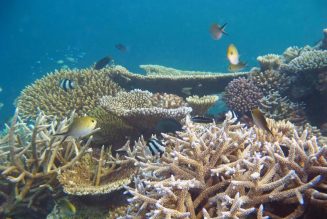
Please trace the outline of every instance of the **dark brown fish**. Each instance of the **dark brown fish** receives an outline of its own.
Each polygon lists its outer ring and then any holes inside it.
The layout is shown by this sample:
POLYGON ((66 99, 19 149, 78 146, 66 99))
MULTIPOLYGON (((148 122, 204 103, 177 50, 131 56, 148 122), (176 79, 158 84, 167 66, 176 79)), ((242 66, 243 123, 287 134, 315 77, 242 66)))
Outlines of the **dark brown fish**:
POLYGON ((258 128, 265 130, 271 134, 272 136, 273 134, 269 128, 268 127, 267 121, 266 120, 262 112, 257 108, 253 109, 252 108, 251 112, 254 123, 258 128))
POLYGON ((191 121, 195 123, 213 123, 214 119, 214 118, 199 116, 195 116, 191 118, 191 121))
POLYGON ((94 69, 99 70, 105 67, 113 60, 111 56, 107 56, 101 59, 97 62, 96 63, 94 67, 94 69))
POLYGON ((226 23, 221 26, 219 24, 215 23, 211 25, 210 29, 210 33, 213 39, 215 40, 219 40, 223 35, 223 34, 227 35, 227 34, 224 30, 227 24, 228 23, 226 23))
POLYGON ((120 43, 119 43, 115 45, 115 48, 122 52, 126 52, 127 51, 127 47, 124 45, 120 43))

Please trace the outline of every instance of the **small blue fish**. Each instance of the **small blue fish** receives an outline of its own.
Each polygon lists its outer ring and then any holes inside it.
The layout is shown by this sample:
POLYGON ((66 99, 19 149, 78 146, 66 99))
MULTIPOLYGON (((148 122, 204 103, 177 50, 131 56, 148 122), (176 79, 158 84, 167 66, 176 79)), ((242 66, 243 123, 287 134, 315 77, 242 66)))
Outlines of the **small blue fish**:
POLYGON ((150 138, 148 142, 147 141, 147 146, 149 149, 152 155, 154 156, 158 154, 160 155, 160 158, 162 156, 165 151, 165 146, 163 142, 155 138, 150 138))
POLYGON ((75 84, 73 80, 67 79, 62 79, 59 84, 60 88, 61 88, 65 91, 67 92, 67 91, 75 88, 75 84))

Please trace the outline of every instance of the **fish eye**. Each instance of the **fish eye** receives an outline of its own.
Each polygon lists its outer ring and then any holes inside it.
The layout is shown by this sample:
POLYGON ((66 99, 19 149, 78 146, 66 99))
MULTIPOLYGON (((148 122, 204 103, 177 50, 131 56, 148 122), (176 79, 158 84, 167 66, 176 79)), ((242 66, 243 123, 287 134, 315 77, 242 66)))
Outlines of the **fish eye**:
POLYGON ((229 54, 233 55, 233 52, 232 52, 229 54))
POLYGON ((96 122, 94 121, 96 120, 91 120, 92 123, 96 122))

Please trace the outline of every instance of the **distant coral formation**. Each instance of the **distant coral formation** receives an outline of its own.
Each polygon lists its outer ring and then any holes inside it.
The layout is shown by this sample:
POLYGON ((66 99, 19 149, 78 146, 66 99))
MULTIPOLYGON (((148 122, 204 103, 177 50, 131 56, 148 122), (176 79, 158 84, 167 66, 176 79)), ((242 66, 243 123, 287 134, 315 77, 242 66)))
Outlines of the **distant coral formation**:
MULTIPOLYGON (((299 133, 294 130, 293 134, 284 135, 282 131, 285 127, 284 122, 280 125, 273 120, 269 121, 274 135, 279 136, 269 140, 264 136, 271 136, 260 129, 247 129, 241 124, 233 124, 237 118, 233 118, 230 112, 221 127, 214 125, 205 128, 201 125, 194 124, 187 120, 185 130, 176 137, 164 135, 166 143, 172 147, 172 151, 164 155, 159 162, 154 160, 145 160, 137 163, 141 169, 140 174, 135 180, 135 188, 127 187, 133 197, 129 200, 131 204, 126 218, 245 218, 256 215, 257 218, 270 217, 279 217, 296 218, 302 215, 308 205, 322 206, 326 201, 326 194, 319 188, 327 184, 323 176, 327 173, 326 157, 327 151, 327 146, 321 146, 317 144, 316 138, 308 138, 306 131, 299 133), (278 207, 277 201, 283 202, 283 207, 278 207)), ((288 129, 293 128, 290 123, 288 129)))
POLYGON ((231 81, 227 86, 225 90, 224 99, 227 105, 230 109, 238 112, 243 113, 250 111, 250 110, 259 106, 259 100, 263 97, 263 93, 261 91, 250 79, 246 79, 246 78, 241 77, 231 81))
POLYGON ((91 69, 74 70, 64 69, 49 74, 38 80, 31 85, 26 87, 21 93, 20 97, 18 98, 17 105, 23 118, 35 117, 40 109, 48 115, 55 115, 61 118, 65 117, 69 112, 74 111, 79 115, 83 115, 97 106, 99 98, 105 95, 113 95, 122 90, 117 84, 108 78, 107 70, 105 69, 98 71, 91 69), (59 84, 62 79, 68 79, 74 81, 76 88, 66 91, 59 86, 59 84))

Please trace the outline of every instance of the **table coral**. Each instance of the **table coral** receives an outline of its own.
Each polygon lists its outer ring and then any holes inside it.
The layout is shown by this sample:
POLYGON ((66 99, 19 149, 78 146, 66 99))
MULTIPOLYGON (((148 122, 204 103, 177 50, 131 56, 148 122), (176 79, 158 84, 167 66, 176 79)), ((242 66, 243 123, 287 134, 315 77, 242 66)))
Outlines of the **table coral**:
POLYGON ((54 136, 55 133, 62 133, 72 120, 73 116, 58 123, 54 116, 48 116, 41 113, 37 116, 34 126, 29 126, 23 122, 16 112, 11 126, 7 135, 2 138, 2 148, 7 148, 0 156, 8 161, 1 164, 1 175, 8 183, 10 189, 6 190, 5 200, 0 207, 0 215, 11 216, 18 215, 27 211, 32 211, 41 215, 45 213, 44 205, 50 200, 59 196, 61 192, 59 184, 56 178, 58 172, 63 171, 77 162, 82 156, 91 143, 92 137, 83 142, 79 142, 72 138, 68 138, 63 142, 61 137, 54 136))
MULTIPOLYGON (((327 182, 324 177, 327 173, 327 145, 318 145, 315 137, 309 138, 306 131, 299 133, 295 130, 292 134, 285 135, 279 128, 272 128, 274 135, 281 135, 278 139, 274 138, 262 140, 262 135, 270 135, 261 129, 253 128, 246 128, 241 124, 235 124, 236 119, 229 111, 221 128, 213 124, 207 127, 186 120, 185 131, 179 133, 175 136, 164 135, 164 141, 173 148, 169 153, 165 153, 160 160, 144 160, 135 163, 140 167, 140 175, 135 180, 135 187, 126 187, 133 197, 129 199, 130 207, 127 216, 121 218, 215 218, 246 218, 257 215, 257 218, 276 217, 294 218, 302 215, 307 206, 318 206, 323 209, 327 202, 327 194, 323 192, 327 182), (282 208, 277 203, 283 203, 282 208)), ((271 119, 270 124, 275 122, 271 119)), ((144 143, 143 148, 147 147, 144 143)))
POLYGON ((206 114, 210 107, 212 107, 216 102, 219 99, 218 96, 214 95, 207 95, 200 97, 196 95, 192 96, 190 96, 186 98, 186 101, 188 104, 192 109, 192 114, 195 115, 199 115, 201 116, 206 114))
POLYGON ((129 90, 138 89, 148 90, 154 93, 168 93, 175 94, 179 96, 186 97, 187 95, 183 92, 183 88, 187 88, 191 90, 191 95, 201 95, 199 96, 214 94, 218 93, 224 90, 225 86, 233 79, 242 76, 246 76, 249 72, 227 73, 210 73, 206 74, 198 73, 194 72, 189 74, 184 72, 180 74, 150 74, 148 75, 134 74, 130 72, 126 69, 121 66, 116 66, 108 72, 108 75, 112 80, 116 82, 125 89, 129 90))
POLYGON ((193 110, 189 107, 184 106, 184 102, 180 102, 180 106, 176 104, 175 98, 169 98, 169 100, 175 102, 170 104, 168 100, 164 105, 162 100, 169 96, 166 94, 160 94, 164 97, 159 99, 157 94, 153 94, 148 91, 137 90, 133 90, 129 92, 119 92, 115 97, 109 96, 105 96, 100 99, 100 105, 107 110, 123 118, 131 125, 142 129, 147 128, 153 128, 159 120, 164 119, 172 118, 173 119, 180 120, 193 110), (171 108, 169 107, 174 106, 171 108))
POLYGON ((248 79, 241 77, 242 78, 235 79, 230 82, 225 89, 225 92, 223 97, 227 105, 230 109, 238 112, 243 113, 247 112, 254 108, 258 107, 259 103, 259 101, 263 96, 263 94, 261 90, 249 79, 248 79))
POLYGON ((113 95, 122 90, 119 86, 107 77, 107 72, 111 70, 106 68, 99 71, 92 69, 86 69, 76 70, 64 69, 51 73, 36 81, 31 85, 27 86, 21 93, 18 99, 17 106, 19 108, 23 118, 33 118, 37 115, 38 109, 50 115, 55 115, 61 118, 65 117, 70 112, 74 110, 78 115, 83 115, 97 106, 99 97, 106 95, 113 95), (73 81, 77 84, 76 88, 66 91, 60 88, 59 83, 61 79, 68 79, 73 81))
POLYGON ((278 70, 280 66, 282 63, 282 57, 280 55, 272 54, 268 54, 266 55, 257 57, 257 61, 259 62, 261 71, 272 70, 278 70))

